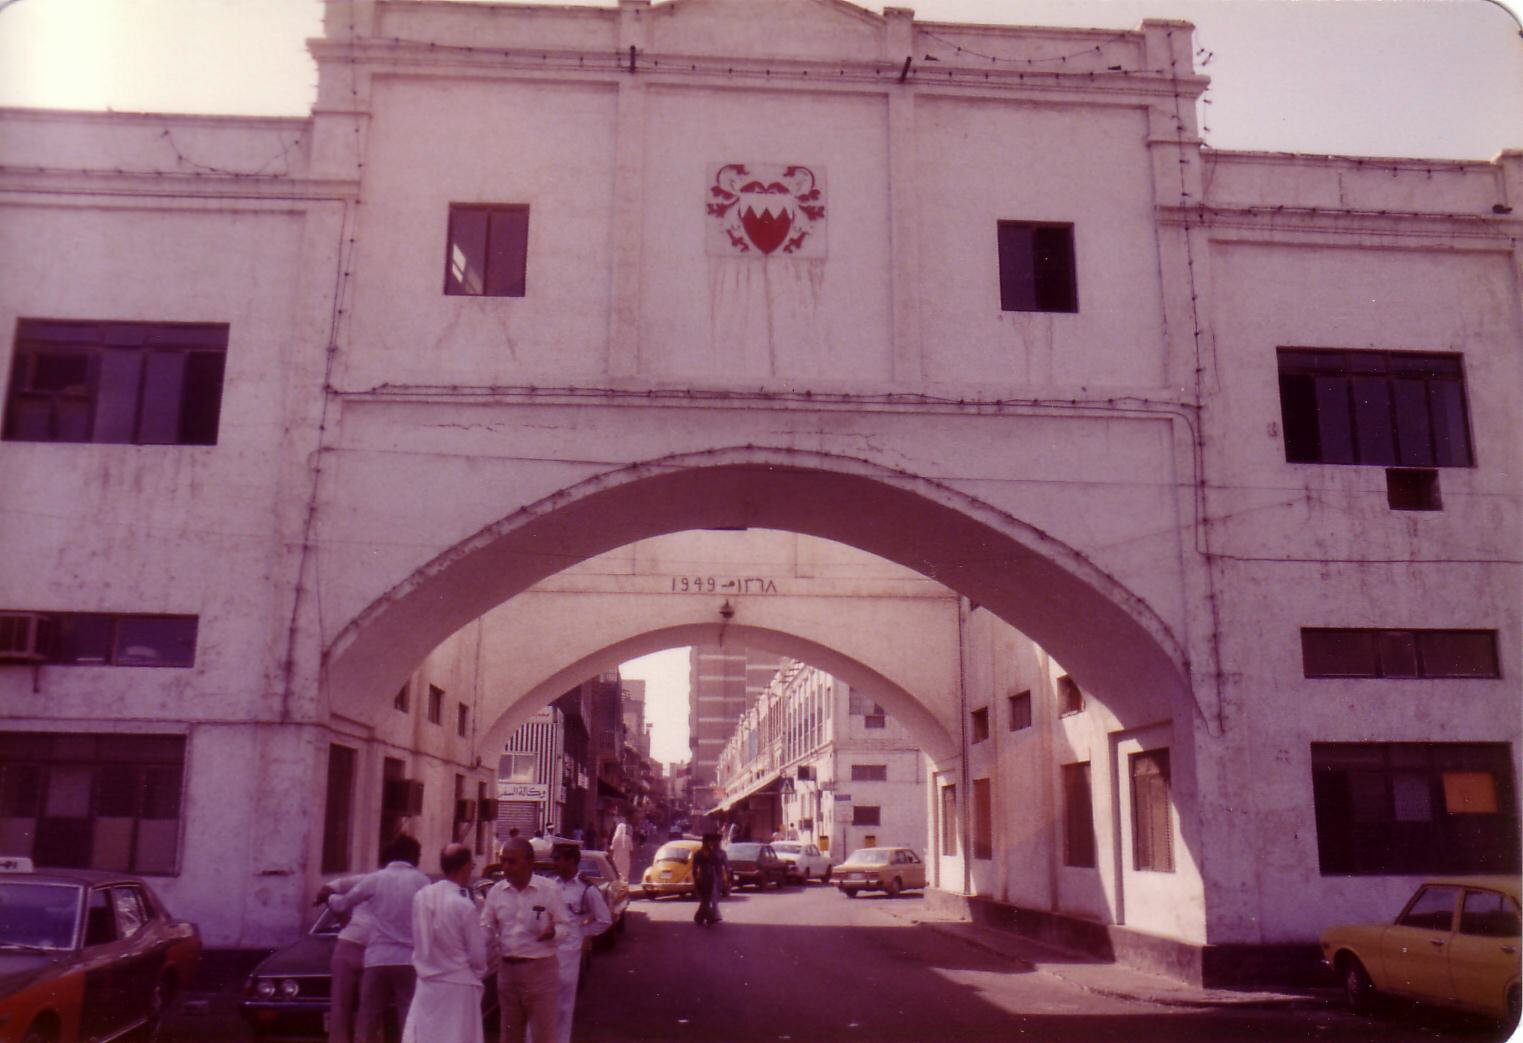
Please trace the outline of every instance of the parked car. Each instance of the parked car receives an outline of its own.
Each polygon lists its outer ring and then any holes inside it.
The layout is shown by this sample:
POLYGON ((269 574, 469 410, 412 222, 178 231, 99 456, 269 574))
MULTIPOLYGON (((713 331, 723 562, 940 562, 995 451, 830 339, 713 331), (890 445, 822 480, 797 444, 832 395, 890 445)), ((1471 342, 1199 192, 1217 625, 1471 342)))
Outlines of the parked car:
POLYGON ((923 888, 927 885, 925 865, 913 849, 906 847, 873 847, 856 850, 834 870, 835 883, 846 896, 854 898, 862 890, 882 890, 892 897, 907 889, 923 888))
MULTIPOLYGON (((581 856, 577 874, 600 892, 608 906, 613 923, 612 928, 598 937, 597 942, 601 944, 612 945, 615 934, 623 931, 625 914, 630 900, 630 888, 618 874, 606 853, 598 851, 584 851, 581 856)), ((533 866, 535 874, 558 879, 553 861, 537 861, 533 866)))
POLYGON ((724 846, 729 865, 729 872, 735 888, 750 884, 763 891, 769 886, 782 887, 787 883, 789 872, 786 864, 778 855, 771 844, 748 842, 733 842, 724 846))
POLYGON ((90 870, 36 871, 28 858, 0 858, 0 1040, 58 1043, 119 1037, 133 1031, 154 1039, 166 1010, 191 979, 200 957, 201 941, 195 924, 173 918, 145 881, 130 876, 90 870))
POLYGON ((1334 926, 1320 935, 1324 961, 1340 976, 1350 1005, 1358 1012, 1370 1009, 1379 994, 1391 994, 1498 1017, 1516 1028, 1520 1015, 1520 879, 1515 876, 1434 878, 1422 884, 1392 923, 1334 926))
POLYGON ((658 849, 650 867, 645 870, 642 876, 642 894, 653 899, 662 895, 675 894, 692 894, 694 889, 692 857, 701 845, 699 840, 680 839, 669 841, 658 849))
POLYGON ((783 860, 787 868, 790 880, 806 883, 813 877, 829 884, 832 873, 832 864, 814 843, 797 841, 774 841, 771 845, 779 858, 783 860))

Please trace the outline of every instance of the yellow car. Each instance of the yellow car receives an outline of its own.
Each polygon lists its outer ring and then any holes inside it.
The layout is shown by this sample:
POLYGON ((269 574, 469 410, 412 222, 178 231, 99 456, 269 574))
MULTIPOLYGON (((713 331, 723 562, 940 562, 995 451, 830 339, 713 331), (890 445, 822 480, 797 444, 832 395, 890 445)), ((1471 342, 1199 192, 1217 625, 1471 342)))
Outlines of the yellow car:
POLYGON ((651 898, 671 894, 691 894, 694 890, 692 858, 702 844, 700 840, 670 840, 658 850, 650 867, 646 869, 642 877, 642 889, 645 896, 651 898))
POLYGON ((1379 993, 1387 993, 1494 1016, 1517 1026, 1520 1006, 1520 879, 1507 876, 1435 878, 1421 885, 1393 923, 1330 927, 1321 934, 1322 959, 1340 976, 1350 1005, 1357 1011, 1368 1011, 1379 993))
POLYGON ((848 897, 854 898, 860 890, 882 890, 891 898, 896 897, 902 890, 927 887, 925 865, 910 847, 874 847, 860 849, 852 853, 846 861, 834 868, 834 880, 841 891, 848 897))

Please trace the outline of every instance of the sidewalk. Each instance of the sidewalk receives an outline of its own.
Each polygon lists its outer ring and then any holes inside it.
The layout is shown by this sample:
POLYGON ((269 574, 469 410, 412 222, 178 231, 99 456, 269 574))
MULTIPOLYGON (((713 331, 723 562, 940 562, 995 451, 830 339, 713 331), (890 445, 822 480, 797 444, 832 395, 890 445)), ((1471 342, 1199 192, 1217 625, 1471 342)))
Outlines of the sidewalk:
POLYGON ((1333 990, 1262 991, 1207 989, 1119 964, 1053 948, 1008 931, 964 921, 923 916, 924 910, 907 904, 896 908, 878 907, 890 915, 962 941, 1011 960, 1095 994, 1170 1006, 1202 1008, 1307 1005, 1320 1006, 1335 1002, 1342 995, 1333 990))

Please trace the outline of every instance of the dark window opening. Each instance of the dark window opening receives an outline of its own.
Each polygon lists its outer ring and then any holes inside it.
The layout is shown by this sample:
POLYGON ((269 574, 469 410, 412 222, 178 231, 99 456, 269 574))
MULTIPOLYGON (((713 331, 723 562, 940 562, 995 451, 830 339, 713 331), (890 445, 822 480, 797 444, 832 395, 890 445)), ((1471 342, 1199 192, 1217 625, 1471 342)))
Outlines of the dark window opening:
POLYGON ((1067 867, 1096 867, 1096 837, 1093 816, 1089 761, 1062 765, 1062 785, 1064 797, 1064 863, 1067 867))
POLYGON ((887 781, 887 769, 886 764, 854 764, 851 768, 851 781, 887 781))
POLYGON ((1077 312, 1077 298, 1072 224, 999 221, 997 227, 1001 301, 1002 311, 1077 312))
POLYGON ((1130 761, 1133 807, 1133 842, 1134 868, 1139 871, 1173 872, 1169 751, 1156 750, 1131 755, 1130 761))
POLYGON ((1516 873, 1519 869, 1519 832, 1509 745, 1505 743, 1313 743, 1312 747, 1313 791, 1320 870, 1323 875, 1374 875, 1460 873, 1516 873))
POLYGON ((0 851, 31 857, 39 866, 97 869, 153 875, 177 874, 183 780, 185 737, 158 735, 0 732, 0 851))
POLYGON ((989 719, 989 712, 987 708, 982 708, 971 712, 970 717, 970 741, 974 744, 987 740, 990 734, 989 719))
POLYGON ((1280 349, 1278 355, 1280 393, 1287 462, 1305 463, 1397 465, 1410 467, 1471 466, 1472 458, 1461 356, 1372 351, 1280 349))
POLYGON ((526 292, 527 232, 529 209, 526 205, 452 205, 449 212, 445 286, 445 294, 498 297, 524 297, 526 292))
POLYGON ((6 649, 13 651, 29 649, 36 661, 69 666, 194 667, 199 619, 194 616, 7 612, 4 618, 11 621, 4 633, 6 649), (27 645, 22 627, 35 619, 32 644, 27 645))
POLYGON ((213 445, 217 442, 228 334, 228 325, 36 320, 22 319, 18 323, 4 427, 5 440, 81 443, 213 445))
POLYGON ((467 736, 469 724, 469 709, 464 703, 457 704, 457 734, 462 737, 467 736))
POLYGON ((394 698, 393 705, 394 709, 400 712, 408 713, 410 709, 409 688, 408 684, 404 683, 400 688, 394 698))
POLYGON ((1059 716, 1065 716, 1082 713, 1084 709, 1084 699, 1082 691, 1070 676, 1065 674, 1056 679, 1059 716))
POLYGON ((1302 628, 1303 672, 1307 678, 1357 677, 1380 678, 1493 678, 1501 676, 1494 630, 1402 630, 1302 628))
POLYGON ((1016 694, 1009 696, 1009 730, 1014 731, 1032 727, 1031 691, 1027 690, 1016 694))
POLYGON ((1436 469, 1409 469, 1389 468, 1386 472, 1389 507, 1394 510, 1435 511, 1442 509, 1438 473, 1436 469))
POLYGON ((852 824, 858 826, 880 826, 880 807, 868 805, 854 805, 852 824))
POLYGON ((972 784, 973 808, 973 833, 972 842, 974 859, 993 859, 993 825, 991 784, 989 779, 975 779, 972 784))
POLYGON ((321 871, 325 873, 344 873, 350 870, 350 839, 352 831, 353 797, 356 757, 355 749, 330 743, 329 753, 321 871))
POLYGON ((435 725, 442 724, 443 712, 444 691, 436 686, 429 684, 427 708, 427 720, 435 725))

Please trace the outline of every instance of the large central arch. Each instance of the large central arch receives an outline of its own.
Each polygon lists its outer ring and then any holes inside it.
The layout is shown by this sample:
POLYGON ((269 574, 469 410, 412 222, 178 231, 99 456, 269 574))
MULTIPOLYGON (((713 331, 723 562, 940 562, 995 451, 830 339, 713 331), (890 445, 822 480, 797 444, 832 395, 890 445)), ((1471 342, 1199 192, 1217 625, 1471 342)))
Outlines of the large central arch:
MULTIPOLYGON (((1043 645, 1088 689, 1100 695, 1125 720, 1152 721, 1186 708, 1201 712, 1191 693, 1189 662, 1179 638, 1148 604, 1074 548, 1001 510, 941 483, 855 458, 777 447, 745 446, 678 455, 632 464, 591 477, 514 512, 436 556, 378 598, 342 629, 324 654, 324 691, 332 698, 390 691, 426 653, 462 625, 571 564, 642 538, 690 529, 765 528, 792 531, 845 543, 916 570, 954 589, 1043 645)), ((744 595, 730 595, 740 623, 744 623, 744 595)))

